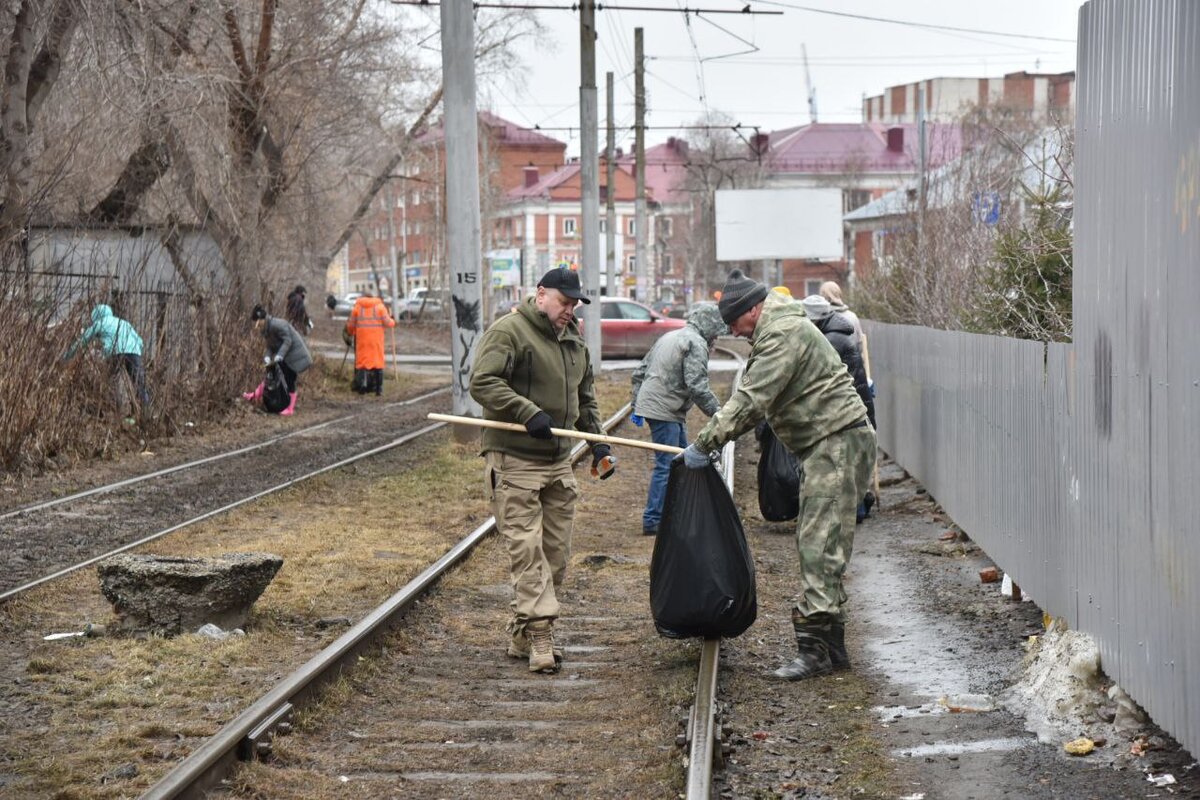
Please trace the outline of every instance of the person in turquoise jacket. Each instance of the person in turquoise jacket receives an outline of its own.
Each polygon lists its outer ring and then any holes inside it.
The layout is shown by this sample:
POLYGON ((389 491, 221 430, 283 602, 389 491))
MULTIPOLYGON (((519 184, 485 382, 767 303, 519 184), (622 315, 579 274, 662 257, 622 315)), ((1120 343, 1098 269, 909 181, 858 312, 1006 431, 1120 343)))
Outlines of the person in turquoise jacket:
POLYGON ((96 339, 100 342, 103 353, 109 358, 114 377, 122 368, 129 377, 134 386, 139 400, 143 406, 149 405, 149 395, 145 385, 145 376, 142 362, 143 342, 131 323, 116 316, 107 304, 97 304, 91 313, 92 323, 69 349, 63 358, 70 359, 81 349, 96 339))

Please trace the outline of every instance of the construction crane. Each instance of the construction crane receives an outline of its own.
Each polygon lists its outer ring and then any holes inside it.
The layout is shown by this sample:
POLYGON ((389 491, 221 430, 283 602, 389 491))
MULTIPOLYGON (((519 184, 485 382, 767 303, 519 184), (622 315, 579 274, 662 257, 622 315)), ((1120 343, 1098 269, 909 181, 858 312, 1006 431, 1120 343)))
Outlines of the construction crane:
POLYGON ((810 115, 810 123, 816 123, 818 120, 816 96, 816 91, 812 84, 807 57, 806 47, 802 42, 802 56, 805 72, 805 76, 807 91, 807 99, 810 115))

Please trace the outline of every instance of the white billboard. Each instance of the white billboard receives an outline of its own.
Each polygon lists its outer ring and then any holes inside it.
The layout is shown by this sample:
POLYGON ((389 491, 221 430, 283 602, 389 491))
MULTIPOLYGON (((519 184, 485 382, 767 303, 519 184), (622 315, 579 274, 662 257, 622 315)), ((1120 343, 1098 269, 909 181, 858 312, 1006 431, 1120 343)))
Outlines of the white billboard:
POLYGON ((732 261, 766 259, 814 259, 839 260, 844 258, 842 211, 842 190, 835 188, 796 188, 792 189, 722 190, 716 191, 716 245, 718 261, 732 261))

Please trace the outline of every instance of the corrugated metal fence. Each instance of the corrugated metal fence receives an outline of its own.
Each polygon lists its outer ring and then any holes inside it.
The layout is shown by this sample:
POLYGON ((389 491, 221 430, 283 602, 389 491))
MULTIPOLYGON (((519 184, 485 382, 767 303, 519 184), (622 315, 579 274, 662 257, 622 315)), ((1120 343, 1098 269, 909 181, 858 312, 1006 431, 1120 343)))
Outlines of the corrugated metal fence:
POLYGON ((1098 638, 1105 670, 1193 753, 1200 753, 1200 336, 1195 333, 1200 302, 1200 3, 1183 0, 1091 0, 1080 16, 1075 199, 1074 344, 1058 345, 869 323, 882 444, 1043 608, 1098 638))

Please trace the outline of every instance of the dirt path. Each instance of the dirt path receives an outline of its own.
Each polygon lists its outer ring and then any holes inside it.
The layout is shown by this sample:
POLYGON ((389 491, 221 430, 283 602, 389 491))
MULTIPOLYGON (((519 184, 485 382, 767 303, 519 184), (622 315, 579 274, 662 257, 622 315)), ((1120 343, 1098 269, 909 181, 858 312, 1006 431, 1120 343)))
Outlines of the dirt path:
MULTIPOLYGON (((1060 744, 1044 745, 1024 729, 1024 721, 1004 711, 950 713, 947 707, 980 707, 1012 683, 1021 665, 1026 635, 1042 633, 1041 611, 1031 602, 1016 603, 1000 595, 997 584, 980 584, 978 571, 993 563, 973 545, 939 540, 950 525, 916 483, 891 464, 884 471, 883 509, 858 527, 848 583, 851 604, 846 636, 854 670, 796 684, 774 682, 765 675, 793 653, 789 614, 796 587, 796 558, 792 524, 765 523, 758 514, 753 467, 757 457, 752 445, 739 453, 738 500, 758 567, 759 621, 746 635, 725 645, 720 690, 737 747, 719 785, 725 797, 837 798, 864 797, 964 800, 971 798, 1120 798, 1167 797, 1167 791, 1148 782, 1145 771, 1172 773, 1179 783, 1171 787, 1176 796, 1200 796, 1194 759, 1158 731, 1147 730, 1161 745, 1142 758, 1117 757, 1118 771, 1105 764, 1110 759, 1067 757, 1060 744)), ((1130 742, 1113 740, 1107 747, 1128 753, 1130 742)))

